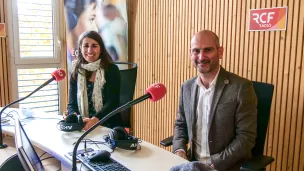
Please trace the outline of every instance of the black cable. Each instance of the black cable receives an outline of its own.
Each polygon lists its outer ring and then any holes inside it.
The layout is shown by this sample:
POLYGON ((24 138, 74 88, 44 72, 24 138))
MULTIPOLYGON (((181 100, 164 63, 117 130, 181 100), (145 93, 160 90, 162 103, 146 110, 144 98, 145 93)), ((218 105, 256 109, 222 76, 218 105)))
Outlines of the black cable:
POLYGON ((38 157, 40 158, 48 152, 45 152, 38 157))
MULTIPOLYGON (((55 158, 52 156, 50 157, 46 157, 48 158, 41 159, 41 161, 46 160, 51 158, 55 158)), ((45 152, 38 157, 40 158, 48 152, 45 152)), ((61 166, 60 168, 56 171, 60 171, 61 170, 61 166)))
MULTIPOLYGON (((84 139, 79 143, 85 143, 86 142, 88 144, 95 144, 96 145, 98 149, 102 149, 97 145, 100 144, 107 146, 111 151, 108 152, 113 153, 114 151, 114 149, 112 149, 111 145, 106 142, 101 141, 97 141, 89 139, 84 139)), ((74 146, 76 142, 74 142, 73 144, 74 146)))
POLYGON ((48 158, 41 159, 41 161, 46 160, 51 158, 55 158, 52 156, 50 157, 46 157, 48 158))
MULTIPOLYGON (((106 144, 106 142, 99 141, 95 141, 90 139, 85 139, 81 140, 81 143, 85 143, 86 142, 88 144, 95 144, 96 145, 99 150, 101 148, 97 145, 100 144, 106 144), (90 142, 87 142, 88 141, 90 142)), ((76 142, 74 142, 73 144, 74 146, 76 142)))

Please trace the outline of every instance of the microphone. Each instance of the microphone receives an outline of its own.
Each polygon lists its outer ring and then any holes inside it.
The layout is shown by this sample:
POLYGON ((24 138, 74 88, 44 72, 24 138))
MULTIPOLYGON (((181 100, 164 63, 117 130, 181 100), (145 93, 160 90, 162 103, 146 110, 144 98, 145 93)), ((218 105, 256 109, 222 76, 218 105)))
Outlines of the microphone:
POLYGON ((65 78, 66 74, 64 70, 60 68, 51 73, 52 78, 47 81, 40 86, 32 92, 26 96, 7 105, 0 111, 0 149, 6 148, 8 146, 5 144, 3 144, 2 134, 1 117, 2 114, 4 110, 10 106, 23 100, 27 98, 36 92, 44 87, 50 83, 55 80, 57 82, 58 82, 65 78))
POLYGON ((150 101, 155 102, 163 98, 166 93, 166 87, 161 83, 154 83, 146 89, 146 94, 140 97, 121 106, 116 109, 108 114, 94 125, 81 135, 74 146, 72 157, 72 171, 76 171, 77 170, 76 165, 76 154, 78 146, 83 138, 101 124, 108 120, 108 119, 114 115, 123 111, 138 103, 139 103, 147 99, 150 99, 150 101))

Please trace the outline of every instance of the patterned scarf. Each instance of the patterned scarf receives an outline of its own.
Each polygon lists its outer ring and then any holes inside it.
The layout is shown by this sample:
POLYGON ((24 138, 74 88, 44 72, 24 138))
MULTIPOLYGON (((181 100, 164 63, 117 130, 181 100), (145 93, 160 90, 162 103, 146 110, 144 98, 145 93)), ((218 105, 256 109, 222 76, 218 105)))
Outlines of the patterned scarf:
POLYGON ((105 77, 105 73, 103 68, 100 68, 100 59, 96 61, 91 63, 85 64, 80 64, 83 69, 79 69, 79 72, 84 74, 78 74, 77 87, 78 87, 77 96, 78 106, 80 114, 85 117, 89 117, 88 97, 87 92, 87 81, 85 76, 85 72, 88 71, 96 72, 95 80, 94 85, 92 97, 92 99, 94 106, 96 112, 97 112, 102 109, 103 105, 102 93, 102 89, 104 85, 106 82, 105 77))

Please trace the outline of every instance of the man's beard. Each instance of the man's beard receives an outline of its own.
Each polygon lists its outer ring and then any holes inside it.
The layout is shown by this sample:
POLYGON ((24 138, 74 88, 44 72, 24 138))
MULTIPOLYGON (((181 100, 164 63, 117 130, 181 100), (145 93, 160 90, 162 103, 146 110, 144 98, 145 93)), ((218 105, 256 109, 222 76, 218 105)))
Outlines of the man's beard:
POLYGON ((202 61, 201 61, 197 63, 196 62, 196 67, 199 72, 202 73, 210 73, 208 72, 212 71, 213 67, 213 64, 211 60, 204 60, 202 61))

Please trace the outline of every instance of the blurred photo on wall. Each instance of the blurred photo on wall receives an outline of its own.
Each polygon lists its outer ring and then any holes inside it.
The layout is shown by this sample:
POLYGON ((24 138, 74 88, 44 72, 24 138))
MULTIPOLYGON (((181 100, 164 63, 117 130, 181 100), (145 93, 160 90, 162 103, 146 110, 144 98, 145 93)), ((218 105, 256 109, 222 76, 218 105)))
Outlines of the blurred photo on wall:
POLYGON ((97 31, 102 37, 108 52, 112 56, 113 61, 126 62, 128 61, 128 26, 127 19, 126 0, 64 0, 66 29, 67 61, 67 67, 70 74, 72 71, 72 61, 76 59, 79 52, 78 45, 78 38, 83 32, 91 30, 97 31))

